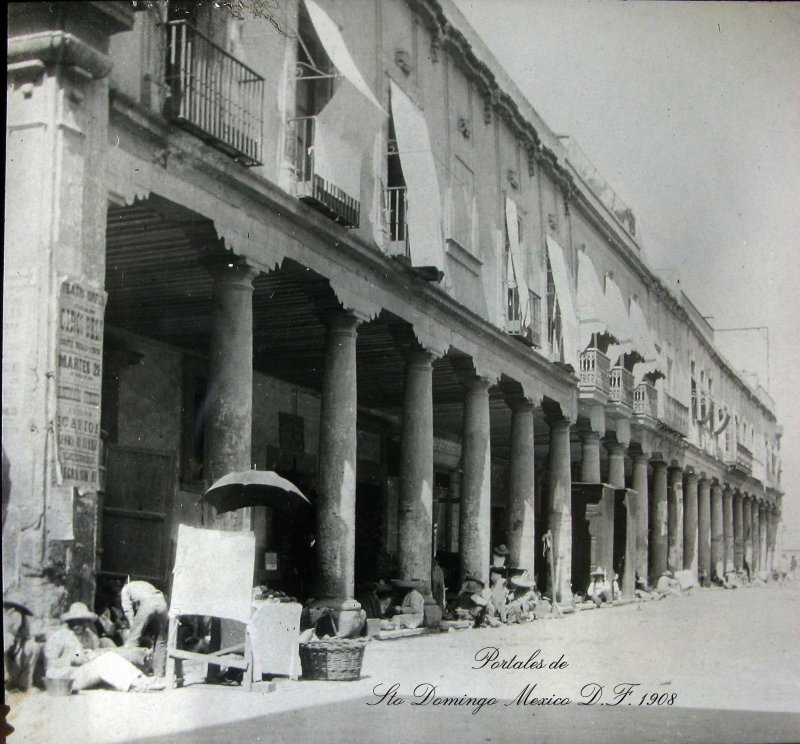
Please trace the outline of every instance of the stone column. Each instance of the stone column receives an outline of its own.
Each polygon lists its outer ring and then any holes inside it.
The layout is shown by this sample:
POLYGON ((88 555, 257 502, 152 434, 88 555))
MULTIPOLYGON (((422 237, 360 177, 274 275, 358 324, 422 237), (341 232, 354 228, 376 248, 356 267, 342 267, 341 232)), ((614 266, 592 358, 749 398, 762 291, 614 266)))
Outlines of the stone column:
POLYGON ((765 503, 760 506, 760 540, 761 560, 763 568, 770 572, 774 569, 774 565, 770 560, 768 541, 770 522, 770 513, 765 503))
POLYGON ((752 545, 752 527, 751 498, 746 493, 743 502, 743 553, 745 562, 750 576, 752 576, 753 570, 752 545))
POLYGON ((615 488, 625 488, 625 445, 619 443, 614 441, 606 441, 605 446, 608 453, 608 468, 607 483, 615 488))
POLYGON ((691 570, 696 577, 698 570, 698 481, 697 476, 691 468, 685 475, 684 482, 684 507, 683 558, 683 569, 691 570))
POLYGON ((734 543, 734 564, 735 570, 739 571, 743 569, 744 542, 743 541, 743 503, 742 494, 737 490, 733 496, 734 543))
POLYGON ((775 553, 777 540, 777 536, 780 523, 780 513, 777 507, 771 505, 767 514, 768 516, 767 543, 768 563, 769 570, 773 570, 779 564, 781 557, 775 557, 775 553))
POLYGON ((508 515, 508 546, 510 553, 508 561, 509 565, 526 568, 533 577, 536 551, 534 528, 535 524, 534 497, 535 466, 534 459, 534 406, 530 401, 520 398, 508 402, 512 409, 509 474, 508 515))
POLYGON ((726 485, 723 490, 723 534, 724 556, 724 571, 726 574, 734 569, 734 551, 733 528, 733 511, 732 490, 730 486, 726 485))
POLYGON ((760 541, 760 511, 758 499, 754 498, 751 507, 751 534, 754 570, 759 571, 763 570, 763 565, 761 560, 760 541))
POLYGON ((406 365, 404 400, 402 422, 400 478, 399 527, 399 570, 402 578, 422 580, 428 589, 431 573, 433 494, 433 414, 432 391, 432 355, 424 350, 411 353, 406 365))
POLYGON ((653 460, 653 496, 651 504, 650 521, 651 526, 649 543, 650 547, 650 579, 654 584, 667 568, 668 548, 667 536, 668 531, 667 484, 667 463, 660 460, 653 460))
POLYGON ((711 576, 712 563, 711 558, 711 481, 706 477, 701 477, 699 481, 698 497, 698 575, 704 576, 703 585, 707 586, 711 576))
MULTIPOLYGON (((209 348, 208 375, 208 388, 210 392, 204 430, 204 476, 207 487, 223 476, 231 472, 249 470, 251 465, 253 386, 253 311, 252 306, 253 284, 257 271, 243 262, 227 256, 206 265, 213 277, 211 330, 209 348)), ((250 524, 244 518, 243 509, 216 516, 213 522, 215 527, 223 529, 239 529, 250 524)))
POLYGON ((645 453, 634 453, 633 457, 632 470, 632 487, 637 493, 638 506, 637 512, 636 547, 636 573, 646 584, 649 580, 648 563, 648 526, 649 522, 648 473, 649 455, 645 453))
POLYGON ((668 566, 671 571, 678 571, 683 569, 683 498, 682 469, 676 465, 672 465, 668 470, 668 566))
POLYGON ((461 574, 470 573, 477 575, 487 582, 490 562, 491 460, 489 390, 491 383, 486 378, 476 377, 468 383, 464 404, 462 444, 462 472, 459 535, 461 574))
POLYGON ((711 558, 712 574, 719 578, 724 577, 724 530, 723 526, 724 520, 724 514, 722 492, 722 486, 718 481, 714 480, 711 489, 711 512, 710 516, 711 532, 711 558))
POLYGON ((553 551, 556 568, 556 586, 553 592, 558 601, 564 603, 572 603, 571 570, 572 546, 570 449, 570 422, 563 418, 551 418, 547 422, 550 429, 550 444, 548 461, 549 471, 549 502, 550 506, 549 525, 553 538, 553 551))
POLYGON ((581 472, 581 482, 590 483, 601 483, 600 449, 600 445, 601 435, 595 431, 589 430, 581 433, 582 449, 581 472))
POLYGON ((344 599, 352 597, 354 591, 355 518, 357 411, 356 342, 359 320, 352 314, 340 313, 328 319, 325 366, 323 376, 321 405, 320 409, 318 534, 319 598, 344 599))
POLYGON ((113 64, 107 53, 110 36, 133 28, 134 12, 124 3, 60 3, 55 6, 31 2, 10 4, 7 9, 6 204, 4 225, 2 425, 3 447, 3 589, 17 588, 37 618, 51 617, 72 601, 93 602, 95 573, 100 409, 74 412, 69 401, 59 400, 56 386, 62 372, 70 370, 72 360, 89 371, 87 381, 99 400, 102 376, 105 287, 109 89, 106 78, 113 64), (70 423, 84 427, 83 468, 62 460, 63 484, 56 483, 56 442, 62 437, 73 439, 70 423), (89 329, 77 324, 67 329, 59 323, 62 301, 79 313, 88 304, 99 322, 89 329), (87 348, 59 346, 58 335, 62 332, 87 348), (73 566, 65 580, 54 579, 65 564, 73 566), (63 539, 66 526, 74 539, 63 539))

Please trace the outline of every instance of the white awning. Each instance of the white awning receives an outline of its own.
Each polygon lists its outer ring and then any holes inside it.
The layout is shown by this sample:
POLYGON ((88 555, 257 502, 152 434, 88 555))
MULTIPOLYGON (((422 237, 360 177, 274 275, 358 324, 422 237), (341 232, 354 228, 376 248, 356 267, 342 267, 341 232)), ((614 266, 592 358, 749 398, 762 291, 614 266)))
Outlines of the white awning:
POLYGON ((555 239, 548 235, 546 241, 557 299, 561 313, 565 362, 578 369, 578 319, 575 310, 570 277, 562 248, 555 239))
POLYGON ((630 304, 630 318, 633 334, 634 347, 644 361, 634 365, 633 372, 636 384, 642 381, 644 375, 659 369, 659 355, 653 340, 652 335, 641 307, 633 297, 630 304))
POLYGON ((579 321, 579 343, 582 350, 588 347, 593 334, 606 332, 607 323, 604 317, 605 300, 602 287, 592 261, 585 251, 578 251, 577 299, 576 310, 579 321))
POLYGON ((520 317, 522 327, 526 327, 530 324, 529 309, 529 301, 530 297, 527 279, 527 268, 524 256, 520 245, 518 217, 516 203, 506 195, 505 203, 506 225, 508 233, 510 250, 509 252, 514 278, 518 292, 520 307, 520 317))
POLYGON ((607 318, 607 331, 617 339, 617 343, 610 346, 606 352, 613 365, 619 356, 630 352, 633 347, 633 334, 629 316, 621 290, 611 277, 607 275, 605 281, 605 299, 607 318))
POLYGON ((386 116, 386 113, 368 86, 349 52, 338 26, 314 0, 304 0, 306 8, 318 37, 331 61, 340 75, 356 88, 361 94, 386 116))
POLYGON ((305 4, 315 30, 328 56, 342 78, 334 94, 320 113, 316 116, 314 138, 314 173, 355 199, 360 199, 362 158, 368 149, 370 153, 375 133, 386 119, 387 114, 368 87, 349 52, 338 27, 314 0, 305 0, 305 4))
POLYGON ((416 266, 434 266, 441 270, 445 269, 444 247, 443 242, 441 193, 427 125, 421 111, 394 81, 390 81, 392 114, 399 156, 407 190, 408 210, 408 230, 412 264, 416 266))

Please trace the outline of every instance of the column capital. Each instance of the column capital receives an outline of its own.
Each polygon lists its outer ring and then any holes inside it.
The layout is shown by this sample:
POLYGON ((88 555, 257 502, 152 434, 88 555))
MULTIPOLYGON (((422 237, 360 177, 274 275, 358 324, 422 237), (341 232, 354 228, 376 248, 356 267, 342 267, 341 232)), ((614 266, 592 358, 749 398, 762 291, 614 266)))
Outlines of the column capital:
POLYGON ((571 422, 569 419, 561 417, 561 418, 549 416, 545 419, 551 433, 558 433, 569 432, 571 426, 571 422))
POLYGON ((358 326, 363 322, 359 316, 349 311, 333 311, 335 312, 326 313, 322 318, 328 333, 342 334, 352 336, 356 335, 358 326))
POLYGON ((603 445, 610 455, 615 455, 622 454, 624 455, 627 450, 627 445, 621 443, 616 440, 612 440, 605 438, 603 440, 603 445))
POLYGON ((580 438, 583 443, 594 443, 599 444, 603 437, 603 435, 591 429, 579 428, 577 432, 580 438))
POLYGON ((640 451, 629 452, 632 460, 635 464, 640 464, 643 462, 649 465, 651 458, 651 454, 646 452, 640 451))
POLYGON ((435 354, 424 348, 410 351, 407 355, 406 360, 406 367, 410 369, 427 369, 431 368, 435 359, 437 358, 435 354))
POLYGON ((533 412, 535 406, 534 402, 520 393, 520 394, 507 393, 503 396, 507 405, 512 412, 533 412))
POLYGON ((231 285, 237 285, 244 289, 252 289, 254 280, 260 273, 258 268, 246 258, 230 253, 202 252, 199 261, 216 282, 231 285))
POLYGON ((698 475, 692 466, 688 466, 684 472, 684 476, 687 481, 693 482, 697 482, 699 479, 698 475))

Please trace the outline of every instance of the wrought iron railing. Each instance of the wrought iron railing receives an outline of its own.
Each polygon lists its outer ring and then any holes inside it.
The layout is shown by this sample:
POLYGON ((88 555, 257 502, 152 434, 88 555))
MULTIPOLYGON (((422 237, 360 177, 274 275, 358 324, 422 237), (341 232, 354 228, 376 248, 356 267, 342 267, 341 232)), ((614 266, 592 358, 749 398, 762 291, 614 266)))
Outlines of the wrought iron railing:
POLYGON ((617 366, 611 369, 610 376, 610 400, 619 403, 633 409, 633 397, 634 379, 632 373, 622 367, 617 366))
MULTIPOLYGON (((295 181, 295 193, 299 198, 325 214, 333 220, 347 227, 358 227, 360 218, 360 202, 320 176, 315 171, 315 156, 314 152, 316 117, 312 116, 295 117, 289 120, 289 158, 295 181)), ((358 168, 360 164, 354 163, 353 167, 358 168)))
POLYGON ((167 60, 165 72, 165 82, 169 90, 165 114, 174 122, 245 165, 252 166, 262 164, 262 134, 264 91, 264 78, 203 35, 185 20, 167 22, 167 60))
POLYGON ((609 378, 610 362, 607 356, 595 348, 584 350, 580 355, 579 362, 579 382, 581 390, 587 391, 600 390, 601 392, 608 393, 610 384, 609 378))
POLYGON ((408 232, 408 211, 407 190, 406 186, 397 186, 384 188, 385 221, 388 228, 389 251, 390 255, 398 255, 410 258, 410 248, 408 232))
POLYGON ((648 416, 654 419, 657 417, 658 403, 658 392, 652 384, 646 382, 642 382, 634 388, 634 414, 638 416, 648 416))
POLYGON ((688 433, 689 423, 689 408, 668 394, 663 392, 659 397, 662 407, 660 415, 660 422, 666 427, 676 432, 685 437, 688 433))
POLYGON ((737 468, 748 474, 752 473, 753 468, 754 458, 752 451, 747 447, 741 443, 737 443, 736 448, 736 462, 737 468))

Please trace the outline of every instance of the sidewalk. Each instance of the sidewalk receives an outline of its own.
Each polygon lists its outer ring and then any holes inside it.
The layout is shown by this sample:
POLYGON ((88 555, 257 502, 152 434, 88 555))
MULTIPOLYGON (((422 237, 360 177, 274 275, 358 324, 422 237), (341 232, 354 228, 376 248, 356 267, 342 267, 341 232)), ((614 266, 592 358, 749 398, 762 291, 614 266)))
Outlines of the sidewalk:
MULTIPOLYGON (((278 678, 275 691, 266 693, 267 684, 256 684, 249 694, 237 687, 197 685, 156 693, 120 693, 95 689, 62 699, 39 692, 11 697, 11 722, 17 729, 10 744, 46 742, 97 744, 149 739, 164 741, 228 741, 236 726, 247 732, 237 742, 253 741, 280 721, 288 739, 270 739, 298 743, 311 739, 291 737, 297 726, 315 721, 323 728, 315 739, 328 742, 325 720, 338 720, 341 732, 390 714, 388 707, 366 705, 375 699, 373 689, 385 690, 395 682, 406 696, 420 683, 437 685, 437 695, 487 695, 511 701, 525 682, 535 679, 542 691, 571 696, 574 703, 586 682, 613 685, 627 680, 642 685, 641 689, 677 692, 677 707, 688 709, 800 713, 800 633, 796 620, 800 606, 800 581, 790 586, 728 591, 717 589, 701 590, 694 595, 571 614, 560 620, 541 620, 525 625, 457 631, 368 644, 361 679, 354 682, 316 682, 278 678), (569 665, 560 672, 542 672, 475 669, 475 655, 484 647, 496 647, 502 657, 528 658, 537 648, 547 661, 563 656, 569 665)), ((478 719, 490 721, 489 714, 475 716, 463 708, 435 721, 473 731, 478 719)), ((390 713, 399 721, 427 718, 428 709, 403 708, 390 713)), ((643 719, 649 725, 668 713, 655 711, 643 719)), ((572 706, 562 709, 574 715, 596 709, 572 706)), ((800 736, 800 715, 793 724, 800 736)))

